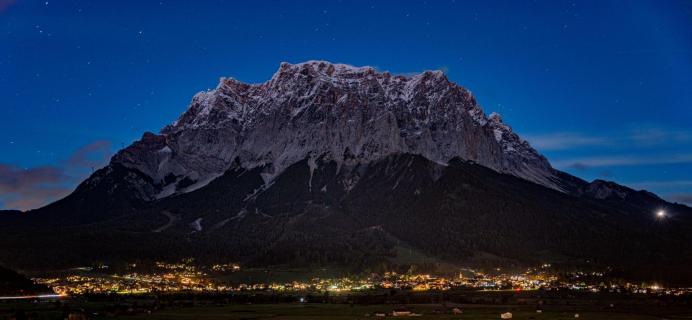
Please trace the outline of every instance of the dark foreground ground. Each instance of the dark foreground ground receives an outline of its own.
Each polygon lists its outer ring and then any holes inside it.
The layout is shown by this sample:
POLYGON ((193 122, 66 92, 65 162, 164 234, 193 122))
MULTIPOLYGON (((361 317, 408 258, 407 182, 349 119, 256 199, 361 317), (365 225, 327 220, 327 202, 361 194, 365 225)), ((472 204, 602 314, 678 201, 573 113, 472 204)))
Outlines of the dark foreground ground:
MULTIPOLYGON (((257 305, 204 306, 173 308, 148 313, 111 315, 103 314, 90 314, 78 312, 72 312, 66 316, 63 312, 40 307, 24 308, 26 319, 99 319, 103 318, 118 319, 225 319, 355 319, 378 318, 375 313, 386 313, 388 318, 394 318, 390 314, 396 307, 391 305, 356 305, 314 304, 263 304, 257 305)), ((642 310, 596 311, 563 307, 546 309, 541 313, 536 313, 534 308, 505 305, 498 305, 486 306, 481 305, 461 306, 463 314, 454 314, 438 304, 428 304, 424 305, 405 305, 408 309, 420 314, 416 319, 500 319, 500 313, 511 312, 514 319, 575 319, 575 314, 579 314, 579 319, 629 319, 633 320, 646 319, 692 319, 692 313, 688 310, 670 310, 663 312, 659 310, 642 310)), ((2 319, 15 319, 14 313, 8 314, 8 310, 4 308, 2 319)))
POLYGON ((303 296, 297 295, 276 297, 248 294, 239 299, 235 297, 190 295, 186 296, 88 297, 74 298, 57 301, 0 301, 0 319, 67 319, 71 320, 94 319, 210 319, 380 319, 376 314, 383 313, 392 319, 391 311, 404 309, 420 315, 413 319, 500 319, 500 313, 511 312, 514 319, 575 319, 578 313, 578 319, 620 319, 624 320, 655 319, 692 319, 692 303, 689 298, 634 297, 591 295, 552 297, 539 297, 529 294, 516 295, 508 298, 506 294, 495 293, 478 295, 481 299, 471 303, 461 303, 453 295, 441 298, 439 294, 414 294, 397 301, 389 299, 383 303, 376 298, 348 296, 331 297, 303 296), (454 314, 454 308, 460 309, 463 314, 454 314), (299 302, 301 297, 306 302, 299 302), (543 310, 538 314, 537 309, 543 310))

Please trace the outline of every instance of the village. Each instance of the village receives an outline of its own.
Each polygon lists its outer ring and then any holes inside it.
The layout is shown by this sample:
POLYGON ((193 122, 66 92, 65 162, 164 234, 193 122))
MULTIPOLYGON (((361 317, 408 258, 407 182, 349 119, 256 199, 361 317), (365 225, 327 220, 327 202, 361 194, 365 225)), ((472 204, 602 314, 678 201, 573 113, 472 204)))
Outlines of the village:
POLYGON ((466 268, 451 276, 439 276, 428 274, 388 272, 359 277, 312 278, 306 281, 290 281, 236 282, 227 280, 223 275, 242 272, 240 265, 233 263, 199 266, 195 265, 193 258, 174 263, 156 262, 152 271, 146 272, 110 273, 102 272, 81 272, 62 276, 33 278, 35 282, 49 286, 57 294, 67 296, 76 296, 90 294, 122 294, 131 295, 153 293, 177 293, 186 292, 209 293, 227 293, 252 291, 276 294, 287 293, 321 293, 338 294, 365 293, 378 290, 399 290, 412 292, 462 290, 487 291, 512 291, 517 292, 541 290, 545 291, 558 290, 567 290, 596 293, 600 292, 669 295, 680 295, 691 292, 691 288, 666 288, 657 284, 646 285, 629 283, 617 284, 609 283, 602 272, 573 272, 561 277, 550 271, 550 265, 544 265, 516 273, 502 272, 499 268, 490 272, 466 268))

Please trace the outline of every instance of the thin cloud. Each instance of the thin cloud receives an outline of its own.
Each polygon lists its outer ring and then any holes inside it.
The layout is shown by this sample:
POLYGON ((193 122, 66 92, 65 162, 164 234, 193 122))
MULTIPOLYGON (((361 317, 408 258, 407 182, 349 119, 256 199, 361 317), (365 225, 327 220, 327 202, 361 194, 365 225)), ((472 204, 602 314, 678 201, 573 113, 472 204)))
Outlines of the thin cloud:
POLYGON ((589 169, 589 166, 585 164, 580 162, 577 162, 572 164, 571 163, 570 167, 577 170, 581 171, 585 171, 585 170, 589 169))
POLYGON ((86 145, 80 148, 68 159, 67 164, 70 166, 89 168, 101 166, 105 164, 111 152, 111 141, 99 140, 86 145))
POLYGON ((11 6, 15 3, 15 0, 0 0, 0 13, 1 13, 5 11, 11 6))
POLYGON ((90 169, 107 163, 108 158, 111 153, 111 144, 106 141, 96 141, 80 148, 71 155, 68 159, 53 166, 45 166, 30 168, 23 168, 9 164, 0 164, 0 203, 4 208, 26 210, 36 208, 67 195, 80 180, 90 173, 90 169))
POLYGON ((25 210, 41 207, 51 201, 59 199, 67 195, 71 192, 72 188, 62 187, 37 187, 25 192, 7 196, 3 202, 5 207, 14 209, 25 210))
POLYGON ((602 137, 590 136, 573 132, 562 132, 543 135, 528 135, 525 137, 530 143, 534 147, 539 150, 563 150, 572 149, 585 146, 603 146, 612 143, 606 138, 602 137))
POLYGON ((668 201, 682 203, 692 207, 692 184, 692 180, 661 180, 659 181, 643 181, 627 182, 623 184, 635 189, 640 190, 658 190, 660 191, 665 190, 669 191, 663 193, 664 196, 668 201))
POLYGON ((692 154, 684 154, 682 155, 669 155, 647 156, 628 155, 614 156, 599 156, 579 158, 558 160, 552 162, 553 165, 558 168, 577 168, 585 169, 594 167, 617 166, 653 165, 666 164, 692 163, 692 154))
POLYGON ((642 146, 651 146, 666 143, 677 143, 692 142, 692 132, 683 130, 666 130, 658 128, 644 128, 631 133, 630 138, 632 141, 642 146))
POLYGON ((27 209, 32 208, 43 203, 48 199, 53 199, 64 194, 68 191, 65 187, 61 185, 67 178, 62 169, 57 167, 48 166, 25 169, 10 165, 0 164, 0 199, 6 208, 27 209))
POLYGON ((625 183, 628 185, 637 188, 649 189, 650 188, 664 188, 687 187, 692 187, 692 180, 666 180, 662 181, 641 181, 625 183))
POLYGON ((48 184, 60 182, 64 177, 63 173, 59 168, 47 166, 25 169, 10 165, 0 164, 0 193, 6 193, 25 190, 33 187, 34 186, 48 183, 48 184))
POLYGON ((677 193, 671 195, 667 197, 670 201, 681 203, 690 206, 692 206, 692 193, 677 193))
POLYGON ((613 173, 609 171, 605 170, 606 171, 603 171, 598 175, 602 178, 609 178, 613 177, 613 173))
POLYGON ((559 132, 544 134, 533 135, 529 134, 524 136, 532 146, 539 150, 546 151, 550 151, 571 150, 586 147, 608 147, 621 145, 625 145, 635 147, 649 147, 663 144, 678 143, 688 143, 692 142, 692 131, 672 129, 650 128, 637 128, 639 129, 622 132, 618 132, 610 134, 594 135, 576 132, 559 132))

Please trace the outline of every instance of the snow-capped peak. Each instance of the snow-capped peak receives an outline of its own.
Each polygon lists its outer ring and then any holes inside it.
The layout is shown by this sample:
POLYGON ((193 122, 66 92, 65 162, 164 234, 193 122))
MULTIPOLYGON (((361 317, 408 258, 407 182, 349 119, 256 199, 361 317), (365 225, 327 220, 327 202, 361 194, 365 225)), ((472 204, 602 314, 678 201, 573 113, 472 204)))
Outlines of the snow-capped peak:
POLYGON ((269 81, 258 84, 247 84, 231 78, 222 78, 215 89, 195 95, 188 110, 176 121, 162 130, 156 144, 139 142, 119 153, 113 160, 136 168, 148 175, 168 191, 181 192, 219 176, 233 164, 248 168, 263 166, 267 168, 264 176, 270 180, 292 164, 309 157, 322 157, 342 162, 346 153, 352 154, 357 162, 366 163, 397 153, 418 154, 438 163, 445 163, 456 157, 473 161, 487 167, 556 188, 551 182, 552 170, 548 162, 519 137, 494 113, 487 117, 469 91, 449 81, 442 71, 427 71, 411 76, 394 76, 387 72, 379 72, 371 67, 357 67, 320 61, 310 61, 296 64, 283 63, 269 81), (157 152, 166 146, 170 152, 157 152))

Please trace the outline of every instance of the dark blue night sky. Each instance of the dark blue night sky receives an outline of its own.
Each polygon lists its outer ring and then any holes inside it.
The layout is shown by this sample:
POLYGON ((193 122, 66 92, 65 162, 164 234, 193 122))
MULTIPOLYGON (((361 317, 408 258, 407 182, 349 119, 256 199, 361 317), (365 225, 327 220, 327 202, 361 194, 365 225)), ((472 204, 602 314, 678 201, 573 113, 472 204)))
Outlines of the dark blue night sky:
POLYGON ((33 208, 64 195, 119 148, 139 138, 144 131, 156 131, 176 119, 196 92, 215 87, 220 76, 229 76, 248 82, 262 82, 270 78, 282 61, 321 60, 371 66, 396 73, 410 73, 430 69, 443 69, 450 79, 470 89, 487 112, 497 111, 519 133, 550 159, 554 166, 588 180, 602 178, 653 191, 672 201, 692 203, 692 2, 688 1, 390 1, 61 1, 0 0, 0 208, 33 208))

